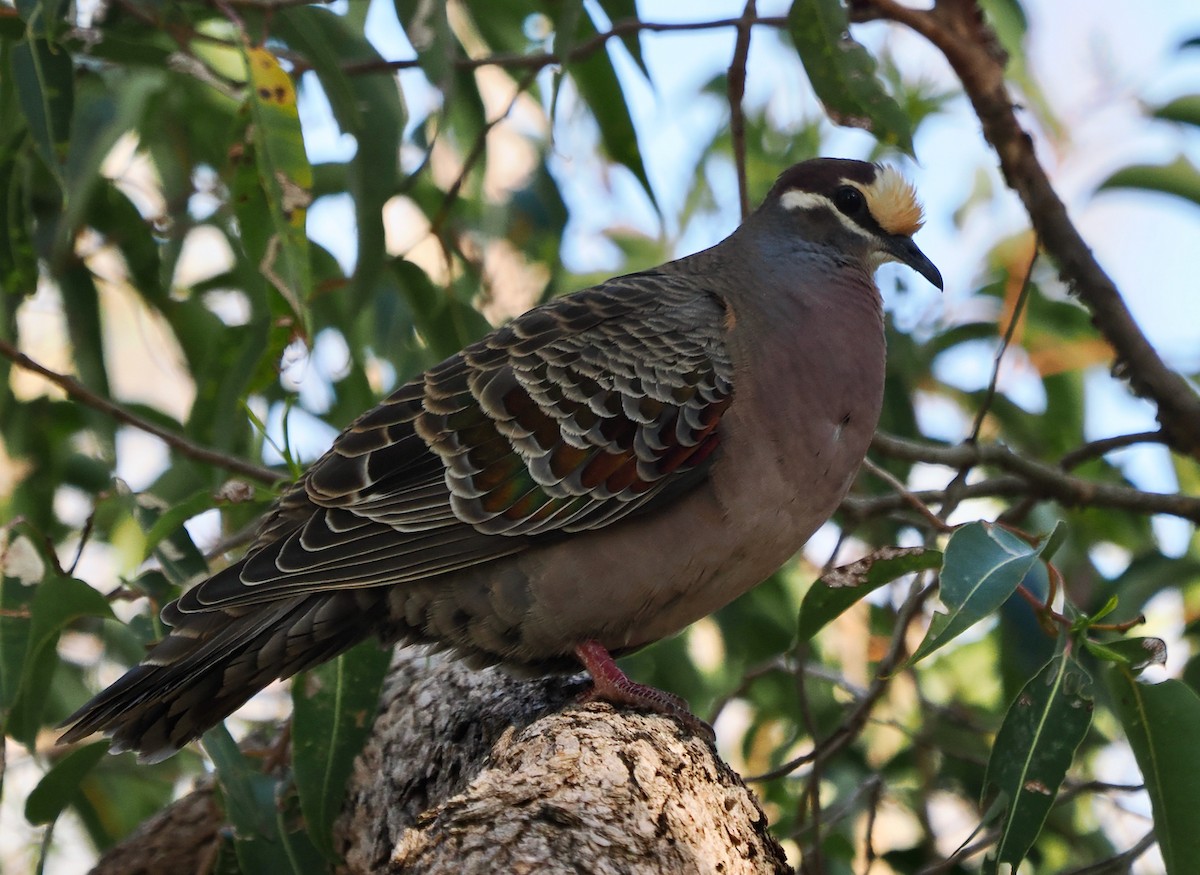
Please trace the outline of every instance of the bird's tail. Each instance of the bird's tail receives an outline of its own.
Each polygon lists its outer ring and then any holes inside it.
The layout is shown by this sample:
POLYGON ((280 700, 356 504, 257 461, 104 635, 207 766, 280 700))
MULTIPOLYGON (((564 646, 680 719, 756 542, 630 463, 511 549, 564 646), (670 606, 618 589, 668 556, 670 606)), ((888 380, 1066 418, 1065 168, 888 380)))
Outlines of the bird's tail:
MULTIPOLYGON (((64 721, 67 728, 59 743, 75 742, 98 730, 113 737, 113 751, 136 750, 143 761, 161 761, 204 733, 276 678, 285 678, 330 659, 368 636, 382 607, 380 590, 359 590, 308 594, 274 602, 183 613, 168 605, 163 617, 174 626, 138 665, 64 721)), ((235 565, 222 574, 237 571, 235 565)))

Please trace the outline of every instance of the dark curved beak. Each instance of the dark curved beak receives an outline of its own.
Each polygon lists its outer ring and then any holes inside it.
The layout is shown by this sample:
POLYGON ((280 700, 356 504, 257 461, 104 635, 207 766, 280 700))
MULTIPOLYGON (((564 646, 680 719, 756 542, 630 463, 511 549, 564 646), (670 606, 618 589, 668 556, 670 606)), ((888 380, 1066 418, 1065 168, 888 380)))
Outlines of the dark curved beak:
POLYGON ((894 235, 887 238, 886 249, 897 261, 911 267, 940 290, 944 289, 942 276, 934 264, 921 251, 910 237, 901 235, 894 235))

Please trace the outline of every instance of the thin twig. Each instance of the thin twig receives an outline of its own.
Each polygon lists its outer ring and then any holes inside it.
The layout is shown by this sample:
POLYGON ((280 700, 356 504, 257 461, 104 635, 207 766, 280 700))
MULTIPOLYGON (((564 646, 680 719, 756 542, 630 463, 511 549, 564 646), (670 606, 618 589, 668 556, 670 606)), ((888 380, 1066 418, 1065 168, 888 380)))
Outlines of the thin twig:
POLYGON ((272 484, 282 479, 282 475, 275 470, 205 448, 176 433, 166 430, 119 405, 91 391, 73 377, 50 370, 27 356, 6 340, 0 339, 0 353, 18 367, 40 375, 59 387, 72 399, 101 412, 120 422, 156 436, 184 456, 266 484, 272 484))
POLYGON ((1152 829, 1144 835, 1135 845, 1122 853, 1100 862, 1067 871, 1064 875, 1122 875, 1131 871, 1132 864, 1156 843, 1155 833, 1152 829))
POLYGON ((756 0, 747 0, 739 25, 733 55, 727 76, 728 99, 730 107, 730 133, 739 193, 740 214, 743 221, 749 216, 750 208, 746 168, 745 116, 742 104, 745 91, 747 60, 750 46, 752 26, 756 13, 756 0))
MULTIPOLYGON (((913 441, 878 432, 872 442, 872 450, 888 457, 913 462, 926 462, 959 469, 985 465, 1001 469, 1011 475, 962 486, 962 497, 1034 495, 1055 500, 1067 506, 1111 507, 1142 513, 1164 513, 1200 523, 1200 498, 1189 495, 1145 492, 1128 486, 1096 482, 1072 475, 1053 465, 1026 458, 1000 444, 981 444, 963 443, 952 446, 913 441)), ((852 497, 843 503, 843 509, 862 511, 871 506, 873 514, 906 506, 911 499, 900 496, 886 496, 879 498, 852 497)), ((925 502, 943 500, 948 490, 912 493, 925 502)))
POLYGON ((1064 455, 1058 463, 1063 470, 1070 470, 1090 460, 1101 457, 1113 451, 1141 443, 1165 443, 1168 437, 1160 428, 1159 430, 1116 436, 1089 442, 1064 455))
MULTIPOLYGON (((581 60, 602 49, 610 38, 641 32, 680 32, 743 26, 743 17, 698 22, 649 22, 634 18, 615 21, 610 29, 576 43, 564 57, 552 52, 527 54, 513 53, 499 53, 476 58, 458 58, 453 65, 462 69, 474 69, 486 66, 496 66, 508 69, 531 69, 539 71, 545 67, 581 60)), ((347 74, 380 72, 420 67, 418 58, 392 61, 372 61, 346 65, 341 68, 347 74)), ((750 21, 751 25, 779 28, 787 26, 786 16, 763 16, 750 21)))
POLYGON ((1038 255, 1038 242, 1035 234, 1033 245, 1033 251, 1022 281, 1021 287, 1001 343, 995 357, 989 383, 983 401, 976 413, 969 440, 974 441, 978 440, 983 422, 995 398, 1002 361, 1010 346, 1026 304, 1031 286, 1031 279, 1038 255))
POLYGON ((928 505, 915 496, 907 486, 890 472, 867 457, 863 462, 864 468, 889 485, 901 496, 905 498, 910 506, 928 522, 937 532, 948 533, 953 531, 955 527, 946 523, 944 519, 931 511, 928 505))
POLYGON ((516 91, 503 112, 485 124, 478 134, 467 155, 464 159, 461 171, 444 196, 438 212, 430 224, 430 233, 440 237, 440 232, 453 207, 470 172, 484 152, 488 135, 496 126, 510 115, 520 97, 530 88, 536 79, 537 71, 529 71, 517 84, 516 91))
POLYGON ((867 724, 872 709, 888 688, 894 676, 894 670, 905 652, 908 627, 934 589, 930 586, 922 586, 919 575, 913 583, 908 596, 898 610, 894 629, 888 649, 877 665, 874 680, 864 696, 860 698, 847 716, 841 720, 837 729, 808 752, 762 774, 745 778, 747 782, 769 781, 790 774, 805 764, 823 762, 850 744, 867 724))

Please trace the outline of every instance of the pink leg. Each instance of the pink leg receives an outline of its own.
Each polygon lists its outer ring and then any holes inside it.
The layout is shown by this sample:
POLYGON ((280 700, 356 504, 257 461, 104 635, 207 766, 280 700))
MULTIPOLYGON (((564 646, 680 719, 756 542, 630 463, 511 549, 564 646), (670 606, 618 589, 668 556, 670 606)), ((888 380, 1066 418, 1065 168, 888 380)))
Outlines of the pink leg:
POLYGON ((580 699, 585 702, 600 700, 655 712, 677 719, 693 733, 711 741, 715 740, 715 734, 710 726, 691 712, 686 701, 681 698, 653 687, 633 682, 620 669, 607 649, 597 641, 589 640, 575 648, 575 654, 593 678, 593 685, 580 699))

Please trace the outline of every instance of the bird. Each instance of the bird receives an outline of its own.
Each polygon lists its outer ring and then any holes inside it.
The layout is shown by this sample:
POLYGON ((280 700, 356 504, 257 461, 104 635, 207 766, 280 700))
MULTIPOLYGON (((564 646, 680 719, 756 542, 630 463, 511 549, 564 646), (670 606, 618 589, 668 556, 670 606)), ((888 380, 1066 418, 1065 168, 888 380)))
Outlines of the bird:
POLYGON ((62 744, 104 731, 114 751, 135 750, 144 761, 158 761, 197 738, 270 682, 316 666, 374 634, 383 644, 427 643, 477 667, 497 664, 524 675, 588 672, 592 682, 587 697, 664 713, 696 725, 683 699, 627 678, 614 659, 672 635, 754 587, 792 557, 836 510, 864 459, 880 415, 885 377, 885 321, 874 271, 887 261, 905 264, 941 290, 942 275, 912 239, 924 222, 916 191, 895 167, 841 158, 813 158, 784 170, 759 206, 726 239, 706 250, 542 303, 414 378, 352 422, 268 512, 245 556, 184 592, 160 612, 169 633, 135 666, 63 722, 62 744))

